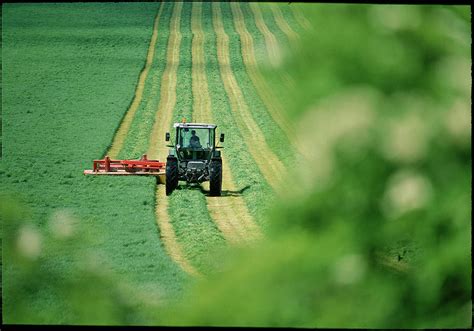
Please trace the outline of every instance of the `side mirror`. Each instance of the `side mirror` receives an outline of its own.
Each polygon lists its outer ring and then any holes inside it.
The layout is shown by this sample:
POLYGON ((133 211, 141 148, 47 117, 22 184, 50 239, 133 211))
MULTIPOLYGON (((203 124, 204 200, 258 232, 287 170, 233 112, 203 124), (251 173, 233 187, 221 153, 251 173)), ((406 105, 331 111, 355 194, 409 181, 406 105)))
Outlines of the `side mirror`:
POLYGON ((220 142, 224 142, 224 137, 225 137, 224 133, 221 133, 220 136, 220 142))
POLYGON ((168 132, 166 132, 165 139, 167 141, 171 140, 170 139, 170 133, 168 132))

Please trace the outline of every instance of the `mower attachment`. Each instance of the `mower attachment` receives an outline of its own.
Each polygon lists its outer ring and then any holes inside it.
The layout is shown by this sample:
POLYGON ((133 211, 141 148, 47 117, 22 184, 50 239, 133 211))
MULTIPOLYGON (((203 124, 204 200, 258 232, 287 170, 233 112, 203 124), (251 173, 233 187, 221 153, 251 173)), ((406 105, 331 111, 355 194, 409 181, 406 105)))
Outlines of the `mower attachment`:
POLYGON ((112 160, 107 156, 103 159, 93 161, 93 170, 84 170, 84 175, 138 175, 159 176, 163 176, 165 173, 165 169, 166 163, 155 160, 148 160, 146 155, 143 155, 140 160, 112 160))

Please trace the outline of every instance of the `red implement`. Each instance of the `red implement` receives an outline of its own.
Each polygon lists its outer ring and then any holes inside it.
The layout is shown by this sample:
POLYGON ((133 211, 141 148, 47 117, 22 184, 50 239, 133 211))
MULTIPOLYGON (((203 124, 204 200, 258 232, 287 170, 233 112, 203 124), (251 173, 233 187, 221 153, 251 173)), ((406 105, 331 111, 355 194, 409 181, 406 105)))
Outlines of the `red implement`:
POLYGON ((93 170, 84 170, 84 175, 137 175, 160 176, 165 174, 165 169, 166 163, 155 160, 148 160, 145 154, 140 160, 112 160, 107 156, 103 159, 93 161, 93 170))

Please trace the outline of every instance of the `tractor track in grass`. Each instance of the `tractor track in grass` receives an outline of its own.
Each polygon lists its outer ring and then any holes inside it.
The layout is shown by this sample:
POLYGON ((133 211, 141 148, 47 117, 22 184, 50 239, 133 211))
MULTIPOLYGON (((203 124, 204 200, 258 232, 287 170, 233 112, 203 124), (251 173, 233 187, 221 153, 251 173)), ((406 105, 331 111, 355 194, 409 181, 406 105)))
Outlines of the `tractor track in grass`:
POLYGON ((271 9, 276 23, 280 29, 286 36, 291 44, 293 44, 297 43, 300 37, 299 36, 289 25, 286 21, 282 14, 280 9, 277 4, 271 4, 271 9))
MULTIPOLYGON (((167 148, 159 143, 171 126, 173 113, 176 103, 177 70, 179 63, 181 35, 180 28, 181 15, 183 4, 182 2, 175 2, 170 23, 170 33, 168 41, 166 64, 162 79, 162 84, 160 92, 160 97, 152 130, 150 136, 147 154, 150 159, 160 159, 165 160, 167 155, 167 148)), ((174 229, 171 223, 168 211, 168 198, 166 195, 164 185, 157 185, 156 190, 156 196, 155 211, 156 219, 160 232, 160 237, 166 250, 171 258, 187 273, 194 276, 202 276, 191 264, 186 258, 179 243, 174 229)))
POLYGON ((158 35, 158 24, 164 7, 162 3, 154 21, 153 30, 147 54, 145 65, 140 74, 133 100, 114 136, 113 141, 107 153, 112 159, 117 157, 122 148, 137 110, 142 100, 145 83, 154 58, 155 48, 158 35))
MULTIPOLYGON (((225 155, 222 155, 223 167, 223 196, 219 197, 214 197, 206 196, 207 206, 211 217, 228 242, 233 245, 238 245, 258 238, 262 236, 260 229, 253 220, 242 197, 240 196, 226 195, 226 191, 235 191, 236 187, 229 167, 225 155)), ((202 16, 202 3, 193 3, 191 25, 193 34, 192 47, 192 73, 193 109, 193 122, 203 122, 212 123, 211 100, 208 88, 205 69, 204 46, 204 35, 201 24, 202 16)))
POLYGON ((229 43, 229 38, 225 31, 223 26, 221 9, 219 3, 212 3, 213 19, 213 24, 217 42, 217 53, 220 73, 226 93, 230 101, 231 110, 249 151, 261 171, 267 182, 276 192, 280 192, 280 186, 283 174, 285 169, 283 164, 267 145, 263 134, 259 127, 254 120, 240 88, 230 66, 229 43))
POLYGON ((243 62, 251 80, 257 92, 264 104, 268 112, 276 123, 281 128, 288 138, 293 147, 302 155, 306 155, 305 151, 297 141, 295 130, 288 120, 284 115, 284 111, 278 102, 275 102, 276 99, 258 68, 255 53, 252 35, 248 31, 245 24, 244 16, 241 10, 239 3, 234 2, 230 4, 235 28, 240 37, 243 62))

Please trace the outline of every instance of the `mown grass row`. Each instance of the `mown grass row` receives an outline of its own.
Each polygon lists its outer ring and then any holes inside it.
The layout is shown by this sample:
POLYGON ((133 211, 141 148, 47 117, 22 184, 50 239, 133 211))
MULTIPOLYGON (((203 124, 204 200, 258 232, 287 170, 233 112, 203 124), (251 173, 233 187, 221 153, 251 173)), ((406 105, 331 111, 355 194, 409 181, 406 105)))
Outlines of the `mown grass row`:
MULTIPOLYGON (((293 88, 295 84, 294 80, 289 76, 286 70, 284 70, 282 66, 285 58, 287 58, 293 47, 286 36, 276 23, 275 18, 270 7, 278 5, 278 4, 253 3, 255 4, 252 4, 261 14, 263 22, 267 27, 269 31, 275 38, 278 45, 279 54, 281 63, 277 66, 277 70, 265 65, 260 68, 260 71, 267 82, 268 86, 272 86, 272 96, 275 102, 280 104, 279 111, 285 113, 289 103, 291 103, 290 99, 285 101, 284 97, 287 93, 288 88, 293 88), (271 80, 277 80, 277 82, 271 82, 271 80)), ((255 37, 256 35, 257 44, 264 41, 257 40, 262 34, 255 24, 248 24, 248 29, 255 37)), ((255 14, 244 5, 242 5, 242 9, 249 22, 256 20, 255 14)), ((288 10, 281 10, 284 16, 288 14, 288 10)), ((284 114, 284 118, 288 118, 287 114, 284 114)))
MULTIPOLYGON (((275 4, 275 5, 270 6, 270 8, 272 12, 276 23, 280 29, 281 30, 282 30, 290 44, 294 45, 299 42, 300 37, 298 34, 288 22, 283 13, 282 14, 282 9, 280 5, 279 4, 275 4)), ((289 14, 291 14, 288 7, 285 11, 289 14)), ((291 16, 287 14, 288 18, 291 16)))
POLYGON ((286 45, 284 45, 279 37, 278 33, 270 23, 268 19, 268 10, 269 12, 268 4, 252 3, 254 4, 249 4, 248 9, 246 5, 241 5, 242 11, 250 14, 249 18, 249 23, 247 26, 248 30, 251 31, 255 38, 256 50, 262 50, 256 54, 260 64, 263 66, 268 66, 269 59, 268 48, 269 47, 263 47, 264 44, 266 46, 265 39, 262 34, 257 27, 256 22, 257 18, 253 10, 257 11, 261 15, 263 23, 266 25, 270 33, 274 36, 279 47, 279 52, 286 48, 286 45), (252 6, 254 10, 250 8, 252 6))
MULTIPOLYGON (((66 211, 79 220, 88 233, 95 234, 96 239, 94 247, 77 247, 78 251, 90 250, 100 252, 102 268, 117 273, 120 279, 132 282, 139 291, 154 287, 161 289, 164 297, 176 297, 180 292, 185 275, 170 260, 157 240, 156 224, 149 221, 152 216, 153 197, 145 192, 153 190, 154 183, 143 178, 83 177, 82 170, 91 167, 91 160, 100 157, 112 139, 115 128, 111 123, 119 123, 132 99, 138 73, 143 65, 151 35, 151 27, 159 5, 150 3, 136 4, 12 4, 4 6, 3 83, 4 156, 1 175, 2 190, 16 195, 28 208, 39 231, 49 231, 50 219, 55 212, 66 211), (99 31, 96 21, 102 21, 99 31)), ((40 291, 26 294, 31 303, 31 314, 23 317, 23 322, 30 321, 47 306, 55 323, 73 321, 74 317, 67 312, 68 301, 53 290, 54 283, 40 291)), ((75 257, 58 254, 48 257, 65 276, 78 262, 75 257)), ((11 318, 14 301, 6 286, 4 294, 5 322, 20 322, 11 318)), ((5 283, 16 276, 12 261, 5 261, 3 276, 5 283)))
MULTIPOLYGON (((171 277, 167 278, 169 289, 173 289, 181 285, 183 277, 187 277, 183 271, 169 256, 160 240, 155 217, 155 201, 154 197, 156 182, 155 178, 136 177, 116 178, 103 178, 104 181, 116 180, 138 188, 146 199, 140 207, 131 207, 127 214, 122 214, 117 217, 133 224, 135 217, 135 211, 140 208, 140 221, 141 225, 131 234, 126 231, 118 234, 114 229, 107 231, 112 241, 127 242, 126 238, 136 237, 135 243, 148 243, 144 247, 131 247, 129 257, 134 257, 141 266, 150 268, 150 262, 164 257, 161 267, 171 268, 173 272, 171 277)), ((137 158, 146 153, 157 107, 157 103, 159 99, 162 76, 166 62, 164 61, 168 43, 170 19, 173 8, 171 4, 165 3, 158 28, 158 37, 153 61, 145 86, 142 102, 134 117, 122 149, 117 157, 126 159, 137 158)), ((119 264, 126 251, 118 252, 114 257, 119 264)), ((150 282, 145 277, 141 277, 142 285, 150 282)), ((161 270, 157 269, 152 271, 162 274, 161 270)), ((123 272, 131 271, 124 268, 123 272)))
MULTIPOLYGON (((163 37, 163 42, 158 41, 156 59, 150 71, 151 78, 148 79, 144 95, 144 101, 132 124, 120 157, 125 158, 137 157, 147 151, 150 141, 155 140, 157 145, 165 145, 164 137, 153 137, 152 127, 161 123, 153 123, 164 116, 156 116, 158 112, 170 112, 172 119, 169 123, 163 123, 169 131, 173 133, 173 123, 179 121, 183 118, 191 119, 192 113, 191 68, 191 48, 192 36, 190 28, 191 3, 183 3, 179 16, 179 31, 173 31, 179 34, 179 56, 176 73, 171 79, 176 79, 176 99, 172 98, 170 104, 159 106, 160 98, 165 95, 159 93, 164 80, 169 78, 163 76, 164 68, 172 63, 167 63, 167 53, 171 51, 166 41, 169 36, 163 37)), ((163 217, 169 217, 173 232, 186 258, 199 269, 209 270, 212 260, 206 252, 210 250, 215 246, 222 246, 224 242, 222 236, 212 221, 206 208, 205 198, 198 187, 180 186, 171 197, 161 197, 169 201, 161 206, 159 200, 153 207, 158 209, 165 208, 158 213, 163 217)), ((170 21, 171 13, 176 5, 166 4, 167 8, 163 15, 168 17, 166 28, 160 30, 162 35, 170 33, 170 21)), ((149 193, 152 185, 147 184, 154 179, 142 179, 147 182, 146 189, 149 193)), ((150 208, 149 221, 158 216, 150 208)), ((163 220, 157 220, 158 224, 163 220)), ((159 229, 160 233, 165 229, 159 229)))
MULTIPOLYGON (((206 197, 207 208, 212 218, 225 238, 229 245, 245 245, 257 239, 261 238, 262 234, 260 228, 256 225, 249 212, 244 199, 240 194, 233 179, 233 175, 229 167, 226 154, 222 154, 222 169, 223 173, 222 180, 223 193, 221 197, 206 197)), ((193 121, 203 122, 216 122, 212 112, 212 104, 207 80, 205 54, 205 43, 206 35, 203 29, 202 24, 203 19, 201 3, 194 3, 192 14, 192 30, 194 35, 192 48, 193 64, 193 95, 194 101, 193 108, 193 121)), ((204 15, 204 20, 208 17, 204 15)), ((203 186, 207 188, 208 184, 203 186)))
MULTIPOLYGON (((245 99, 252 111, 253 119, 258 125, 265 137, 266 142, 271 149, 287 167, 291 166, 293 156, 288 139, 284 133, 273 120, 264 105, 250 79, 245 67, 241 53, 240 40, 239 36, 235 30, 233 18, 229 3, 221 3, 224 28, 230 39, 229 45, 230 49, 230 59, 233 72, 240 86, 245 99)), ((248 26, 249 22, 245 19, 245 25, 248 26)), ((260 157, 265 158, 265 154, 260 157)))
MULTIPOLYGON (((169 199, 169 212, 172 224, 175 230, 179 241, 182 245, 186 255, 189 259, 201 269, 210 269, 210 261, 207 252, 219 247, 223 244, 222 237, 215 225, 210 218, 209 214, 205 207, 205 199, 200 189, 186 186, 181 186, 169 199)), ((182 38, 181 42, 180 59, 177 76, 180 89, 177 95, 175 110, 173 114, 175 121, 179 121, 183 117, 191 118, 191 113, 192 101, 190 64, 191 60, 190 53, 191 48, 190 27, 189 16, 191 12, 191 4, 184 4, 182 16, 181 31, 182 38)), ((255 203, 250 194, 249 197, 253 200, 250 204, 255 214, 260 203, 255 203)), ((258 189, 259 194, 263 198, 264 194, 258 189)), ((260 199, 261 204, 264 205, 262 199, 260 199)), ((209 22, 208 18, 203 21, 209 22)), ((216 66, 213 70, 218 70, 216 66)), ((252 159, 248 156, 248 160, 252 159)))
MULTIPOLYGON (((243 196, 252 215, 258 220, 262 219, 265 207, 271 198, 273 193, 264 179, 254 161, 242 143, 243 139, 237 129, 222 83, 216 59, 216 44, 214 32, 212 28, 212 14, 210 5, 204 4, 203 11, 203 26, 205 30, 206 68, 209 86, 211 93, 213 111, 216 115, 220 131, 234 132, 230 135, 238 139, 227 140, 225 154, 229 156, 232 172, 237 183, 243 190, 243 196)), ((182 245, 187 257, 202 270, 212 270, 208 252, 221 247, 223 243, 223 239, 209 215, 205 207, 205 199, 200 188, 196 187, 182 186, 169 198, 169 213, 179 241, 182 245)), ((191 118, 192 97, 191 78, 191 37, 188 43, 187 37, 191 32, 188 18, 191 13, 192 4, 184 4, 181 29, 182 39, 180 54, 180 65, 178 71, 178 84, 179 88, 174 115, 175 121, 179 121, 184 117, 191 118)), ((236 76, 242 88, 247 91, 246 100, 252 100, 252 108, 255 102, 260 102, 260 112, 255 115, 256 119, 264 113, 267 117, 267 121, 260 121, 260 125, 267 128, 267 133, 273 131, 276 125, 266 111, 264 106, 252 86, 241 61, 231 63, 233 70, 241 74, 236 76)), ((288 161, 292 156, 292 152, 287 143, 277 143, 280 157, 285 157, 288 161)), ((227 25, 230 33, 237 37, 230 12, 230 8, 223 5, 224 11, 227 10, 227 25)), ((235 46, 231 51, 231 59, 241 52, 238 42, 231 43, 235 46)))
MULTIPOLYGON (((162 89, 153 127, 149 140, 149 147, 147 153, 150 157, 154 159, 158 158, 163 160, 167 157, 168 149, 163 143, 163 138, 173 123, 173 112, 176 106, 177 96, 178 71, 180 62, 180 52, 182 37, 181 28, 183 3, 179 2, 174 4, 173 13, 171 18, 169 42, 167 46, 166 68, 162 80, 162 89)), ((160 237, 168 253, 172 258, 183 270, 192 275, 200 276, 200 273, 190 262, 183 251, 181 244, 178 241, 176 233, 171 221, 169 213, 169 202, 163 185, 157 185, 155 192, 155 211, 156 221, 159 227, 160 237)))
POLYGON ((258 4, 258 8, 259 8, 262 15, 263 19, 269 30, 273 33, 277 40, 279 45, 284 53, 286 51, 291 47, 285 35, 282 31, 277 25, 273 15, 270 8, 271 4, 265 3, 261 3, 263 4, 258 4))
MULTIPOLYGON (((287 106, 291 105, 291 100, 282 99, 282 96, 287 95, 289 89, 295 88, 297 82, 295 82, 293 78, 289 76, 284 64, 285 59, 290 55, 293 50, 293 47, 284 33, 276 23, 274 15, 270 7, 275 4, 260 3, 258 4, 252 4, 259 8, 263 20, 268 29, 276 38, 279 48, 282 63, 279 63, 278 70, 274 71, 269 68, 262 68, 262 73, 267 80, 272 81, 270 84, 272 86, 273 94, 281 105, 284 112, 288 114, 287 106)), ((289 12, 290 8, 282 9, 282 14, 286 19, 291 13, 289 12)), ((301 29, 294 29, 299 33, 301 33, 301 29)), ((299 4, 291 4, 291 7, 298 5, 299 4)))
MULTIPOLYGON (((209 252, 223 246, 225 242, 221 234, 212 220, 206 207, 205 197, 199 186, 192 187, 185 185, 180 185, 169 198, 169 212, 172 224, 178 237, 178 242, 181 244, 186 255, 198 269, 204 272, 212 270, 215 263, 212 259, 209 252)), ((173 122, 181 122, 182 118, 186 118, 190 122, 192 118, 193 95, 192 92, 192 56, 191 52, 192 44, 191 18, 192 6, 192 2, 184 2, 183 7, 181 26, 181 31, 182 37, 180 55, 180 65, 178 69, 177 97, 175 109, 173 113, 173 122)), ((174 130, 171 124, 170 133, 174 130)))
MULTIPOLYGON (((166 3, 162 15, 164 19, 160 24, 159 35, 156 47, 155 59, 151 67, 149 76, 146 82, 143 101, 132 122, 119 158, 137 158, 151 149, 150 157, 154 157, 156 146, 150 146, 152 139, 158 147, 165 144, 164 137, 154 137, 155 133, 152 129, 161 125, 169 126, 171 132, 173 120, 169 123, 157 123, 163 116, 157 117, 158 113, 169 112, 173 118, 190 117, 191 107, 189 103, 189 94, 176 91, 176 100, 170 98, 171 104, 159 103, 170 92, 166 90, 171 82, 162 81, 168 79, 176 79, 180 90, 186 91, 190 82, 190 60, 187 55, 190 44, 189 21, 189 14, 186 10, 186 4, 183 4, 183 9, 179 10, 176 4, 166 3), (174 51, 169 44, 170 33, 174 26, 172 12, 177 14, 176 18, 180 31, 172 30, 180 41, 179 58, 175 59, 168 57, 169 53, 174 51), (176 77, 163 76, 166 67, 173 76, 174 72, 171 67, 177 63, 176 77)), ((156 209, 165 208, 158 213, 163 217, 171 219, 172 230, 178 238, 186 237, 186 231, 189 231, 188 222, 181 206, 173 207, 173 200, 179 202, 180 198, 162 197, 169 200, 167 204, 160 205, 160 200, 143 206, 147 212, 146 222, 155 225, 154 233, 159 244, 168 250, 174 248, 166 247, 166 243, 159 241, 158 234, 166 236, 166 229, 158 227, 163 220, 155 220, 157 216, 156 209), (177 214, 173 214, 173 210, 181 211, 177 214), (184 235, 179 232, 183 229, 184 235)), ((199 199, 201 194, 196 192, 189 194, 185 194, 186 208, 189 216, 197 218, 197 222, 189 223, 198 230, 200 224, 205 223, 208 218, 205 207, 199 199)), ((154 178, 142 178, 134 177, 129 180, 143 183, 143 193, 150 197, 155 196, 156 182, 154 178)), ((197 256, 193 250, 186 250, 187 255, 197 256)), ((169 256, 174 256, 173 252, 168 251, 169 256)), ((179 261, 174 261, 178 267, 179 269, 179 261)), ((161 155, 160 160, 165 161, 161 155)), ((187 240, 181 240, 186 244, 187 240)), ((198 234, 203 231, 196 231, 198 234)))
MULTIPOLYGON (((263 16, 259 15, 260 9, 257 4, 252 4, 252 9, 249 4, 241 4, 243 5, 234 7, 236 17, 234 21, 236 24, 239 19, 245 20, 247 16, 247 24, 235 26, 240 36, 250 35, 256 42, 242 44, 242 52, 245 52, 244 61, 247 71, 256 89, 268 112, 284 133, 292 145, 291 149, 297 150, 301 152, 301 147, 297 142, 297 136, 294 128, 289 122, 288 116, 285 113, 280 93, 271 90, 268 80, 262 74, 262 70, 268 70, 274 74, 278 72, 279 80, 278 84, 287 87, 290 82, 288 78, 288 74, 284 72, 279 72, 272 69, 271 66, 257 66, 257 49, 259 44, 264 44, 265 41, 270 41, 277 44, 276 38, 267 27, 267 35, 263 35, 266 25, 263 16)), ((272 57, 276 56, 274 47, 279 45, 266 45, 267 53, 273 52, 272 57)), ((272 58, 268 58, 269 63, 272 58)))
POLYGON ((302 5, 304 4, 299 4, 293 7, 292 6, 293 15, 295 19, 304 31, 306 33, 310 32, 314 30, 314 27, 312 23, 308 19, 305 14, 305 10, 309 7, 302 5))
POLYGON ((170 4, 163 4, 163 11, 160 18, 160 23, 158 27, 158 34, 153 61, 145 84, 142 101, 133 119, 130 129, 127 134, 126 142, 123 147, 118 156, 120 158, 127 158, 131 159, 138 158, 145 152, 148 146, 150 131, 151 133, 161 89, 161 80, 166 64, 166 55, 170 26, 170 19, 173 6, 170 4))
POLYGON ((294 8, 291 7, 295 4, 285 4, 278 3, 276 4, 280 9, 281 13, 283 17, 292 30, 296 33, 300 35, 304 32, 304 29, 309 27, 309 21, 304 21, 304 15, 301 11, 301 4, 297 4, 294 8), (301 16, 302 22, 300 23, 297 18, 298 15, 301 16))
POLYGON ((255 221, 261 225, 262 216, 272 195, 272 190, 266 181, 262 180, 263 176, 244 143, 244 138, 239 130, 235 119, 230 108, 229 99, 224 88, 219 69, 219 64, 217 60, 216 37, 213 26, 212 17, 212 4, 205 3, 203 6, 203 19, 202 26, 206 36, 205 41, 205 50, 206 72, 208 80, 212 111, 214 117, 220 119, 218 126, 218 131, 226 133, 226 138, 225 147, 222 152, 226 155, 233 177, 239 191, 240 190, 247 204, 249 210, 255 221))
MULTIPOLYGON (((187 257, 201 269, 211 269, 208 251, 210 251, 223 245, 223 238, 212 221, 205 207, 205 199, 200 189, 182 185, 169 199, 169 213, 173 227, 187 257)), ((181 26, 181 41, 180 60, 177 77, 180 90, 176 97, 176 105, 173 114, 175 121, 180 121, 182 117, 190 118, 192 105, 191 72, 191 37, 190 24, 191 4, 184 4, 183 8, 181 26)), ((272 194, 264 193, 260 190, 255 190, 252 194, 251 190, 246 194, 249 208, 255 216, 260 205, 265 206, 264 200, 272 194), (260 195, 258 199, 252 195, 260 195)), ((208 18, 203 18, 205 24, 210 22, 210 6, 207 11, 208 18)), ((208 71, 218 71, 218 65, 213 66, 207 66, 208 71)), ((208 38, 206 38, 206 49, 215 49, 215 44, 208 46, 208 38)), ((241 178, 251 178, 251 176, 237 176, 241 178)), ((242 162, 231 162, 235 164, 242 164, 242 162)), ((240 155, 243 153, 230 153, 236 155, 240 155)), ((242 146, 237 143, 232 146, 242 146)), ((248 170, 253 167, 244 167, 248 170)), ((251 156, 246 158, 251 161, 251 156)), ((265 208, 260 208, 261 213, 265 208)), ((220 89, 224 89, 221 84, 220 89)), ((255 175, 255 170, 251 173, 255 175)), ((261 177, 256 180, 261 181, 261 177)))

